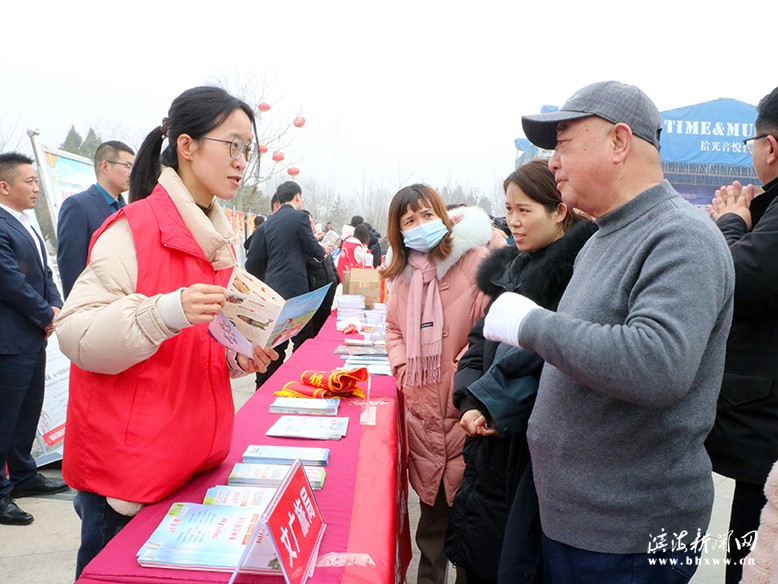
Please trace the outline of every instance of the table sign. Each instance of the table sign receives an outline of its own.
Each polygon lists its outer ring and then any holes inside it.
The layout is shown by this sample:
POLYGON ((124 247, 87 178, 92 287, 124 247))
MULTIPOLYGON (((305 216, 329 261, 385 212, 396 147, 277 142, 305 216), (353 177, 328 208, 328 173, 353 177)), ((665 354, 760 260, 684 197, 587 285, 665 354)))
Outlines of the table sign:
POLYGON ((296 459, 285 479, 255 527, 254 532, 229 582, 232 584, 254 549, 259 532, 264 526, 270 535, 287 584, 304 584, 313 573, 319 548, 326 526, 323 521, 319 508, 301 462, 296 459))

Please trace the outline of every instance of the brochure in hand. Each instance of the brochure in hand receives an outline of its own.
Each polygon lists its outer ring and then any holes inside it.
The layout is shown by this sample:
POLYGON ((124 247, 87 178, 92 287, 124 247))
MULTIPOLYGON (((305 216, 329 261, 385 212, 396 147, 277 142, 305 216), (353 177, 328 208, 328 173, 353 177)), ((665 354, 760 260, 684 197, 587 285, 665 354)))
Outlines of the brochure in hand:
POLYGON ((303 465, 312 466, 327 466, 330 452, 329 448, 300 447, 267 445, 249 445, 243 455, 242 461, 245 463, 286 464, 291 464, 294 460, 299 459, 303 465))
POLYGON ((253 344, 265 348, 272 348, 298 334, 320 306, 331 284, 305 294, 285 300, 271 288, 244 270, 235 267, 227 287, 227 301, 222 311, 209 325, 209 334, 222 345, 250 358, 253 344))

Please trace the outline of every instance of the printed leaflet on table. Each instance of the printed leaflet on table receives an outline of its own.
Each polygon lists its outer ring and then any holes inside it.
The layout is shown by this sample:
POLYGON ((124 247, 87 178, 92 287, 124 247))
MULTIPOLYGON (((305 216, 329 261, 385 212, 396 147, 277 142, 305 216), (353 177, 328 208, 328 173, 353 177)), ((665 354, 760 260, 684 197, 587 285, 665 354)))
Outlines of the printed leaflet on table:
POLYGON ((266 436, 299 438, 325 440, 340 440, 347 432, 349 417, 344 417, 299 416, 283 415, 266 432, 266 436))
POLYGON ((288 446, 262 445, 249 445, 243 455, 243 463, 287 464, 291 464, 294 460, 299 459, 303 465, 316 466, 327 466, 330 452, 329 448, 300 447, 288 446))
POLYGON ((312 398, 290 397, 277 397, 269 408, 269 413, 282 414, 307 414, 333 416, 337 415, 340 402, 340 398, 312 398))
MULTIPOLYGON (((236 463, 228 478, 228 485, 245 485, 267 487, 276 487, 281 484, 291 468, 291 464, 270 464, 236 463)), ((326 476, 326 470, 319 466, 303 466, 304 470, 309 482, 314 490, 321 490, 326 476)))

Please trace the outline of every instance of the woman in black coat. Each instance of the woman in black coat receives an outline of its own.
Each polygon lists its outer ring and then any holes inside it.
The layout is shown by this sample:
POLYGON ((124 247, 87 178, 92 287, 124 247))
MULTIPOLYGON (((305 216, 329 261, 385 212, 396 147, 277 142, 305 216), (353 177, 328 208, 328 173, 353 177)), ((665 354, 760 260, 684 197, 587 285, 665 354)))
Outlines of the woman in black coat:
MULTIPOLYGON (((464 449, 466 467, 463 480, 453 503, 445 551, 452 563, 466 571, 468 584, 541 581, 540 521, 525 432, 534 401, 543 362, 536 353, 483 339, 483 318, 471 330, 468 349, 460 361, 454 384, 454 404, 463 413, 460 423, 468 434, 464 449)), ((476 281, 484 292, 495 297, 505 291, 521 293, 547 309, 555 310, 572 274, 575 257, 596 228, 593 223, 577 219, 561 200, 552 174, 544 161, 533 161, 514 171, 504 182, 507 221, 516 244, 496 250, 481 264, 476 281)))

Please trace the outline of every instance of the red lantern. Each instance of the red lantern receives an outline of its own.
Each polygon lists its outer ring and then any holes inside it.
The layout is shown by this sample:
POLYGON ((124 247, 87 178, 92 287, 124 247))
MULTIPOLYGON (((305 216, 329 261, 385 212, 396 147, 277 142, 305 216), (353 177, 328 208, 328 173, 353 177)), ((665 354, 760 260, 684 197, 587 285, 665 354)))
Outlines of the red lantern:
POLYGON ((299 116, 295 118, 293 122, 294 126, 298 128, 302 127, 305 123, 305 118, 301 116, 299 116))
POLYGON ((259 153, 261 154, 265 154, 268 150, 267 146, 263 144, 259 144, 259 153))
POLYGON ((275 151, 272 156, 272 160, 276 162, 280 162, 284 159, 284 155, 283 152, 279 151, 275 151))
POLYGON ((258 110, 264 113, 268 111, 271 107, 267 102, 260 102, 257 107, 258 110))
POLYGON ((291 166, 287 169, 287 172, 290 176, 294 178, 295 177, 300 173, 300 171, 297 167, 291 166))

